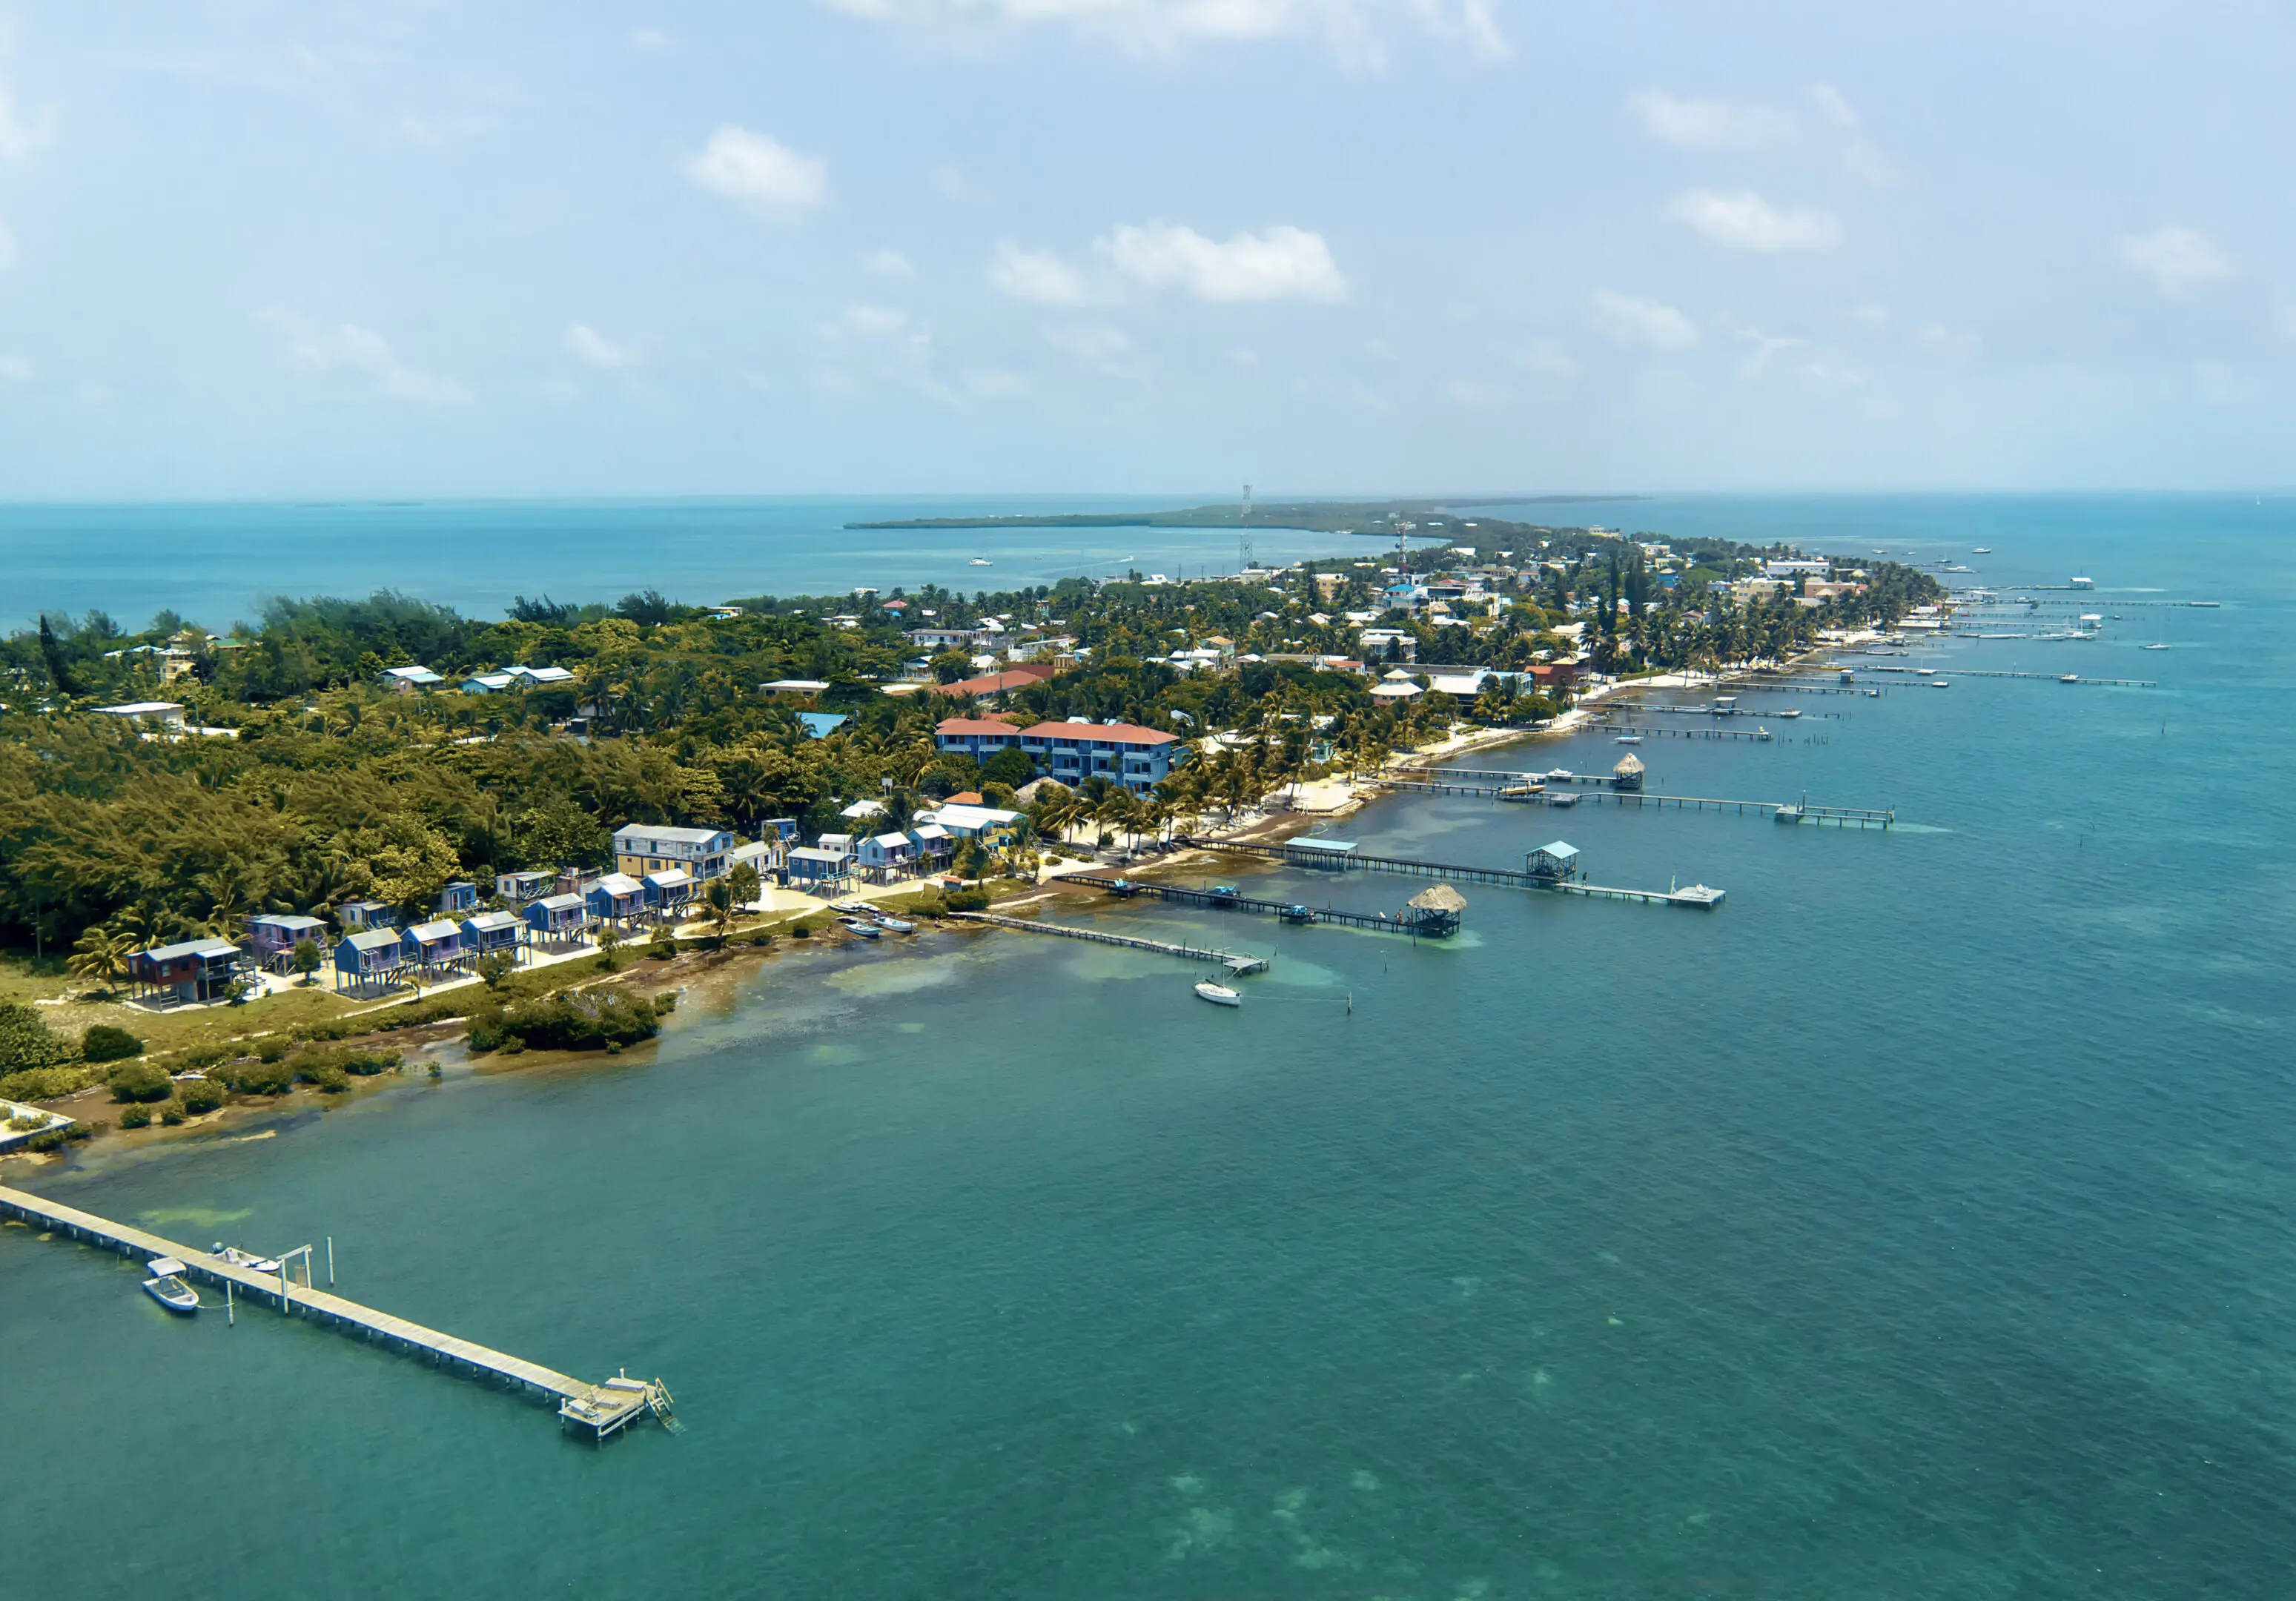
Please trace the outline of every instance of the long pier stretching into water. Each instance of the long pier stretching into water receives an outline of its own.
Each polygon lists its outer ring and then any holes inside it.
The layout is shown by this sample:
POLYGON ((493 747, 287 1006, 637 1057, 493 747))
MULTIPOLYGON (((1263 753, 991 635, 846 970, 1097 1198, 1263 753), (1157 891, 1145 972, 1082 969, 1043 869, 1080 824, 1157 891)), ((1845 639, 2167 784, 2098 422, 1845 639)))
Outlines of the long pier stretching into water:
POLYGON ((600 1442, 650 1413, 674 1427, 668 1391, 658 1382, 620 1377, 593 1385, 525 1360, 384 1313, 326 1291, 291 1284, 284 1265, 278 1275, 256 1272, 167 1238, 14 1188, 0 1187, 0 1212, 48 1234, 58 1234, 131 1256, 175 1259, 184 1263, 185 1278, 226 1289, 233 1300, 273 1306, 285 1315, 299 1315, 428 1361, 459 1375, 490 1382, 538 1401, 557 1403, 562 1428, 569 1423, 600 1442))
POLYGON ((1615 788, 1610 776, 1590 773, 1542 773, 1496 769, 1404 769, 1435 775, 1421 779, 1382 778, 1380 781, 1390 788, 1410 792, 1480 797, 1528 805, 1574 805, 1583 799, 1596 804, 1715 811, 1771 816, 1779 821, 1887 829, 1895 823, 1894 809, 1818 806, 1801 801, 1785 802, 1678 796, 1615 788))
POLYGON ((1067 874, 1056 881, 1062 885, 1078 885, 1102 890, 1121 898, 1144 896, 1177 904, 1275 917, 1288 923, 1332 925, 1415 937, 1443 938, 1456 931, 1456 914, 1422 915, 1407 910, 1391 915, 1350 911, 1252 897, 1218 888, 1201 888, 1087 874, 1067 874))
POLYGON ((987 912, 951 912, 952 917, 1013 930, 1068 938, 1223 965, 1233 974, 1242 976, 1265 970, 1268 964, 1267 959, 1177 943, 987 912))
POLYGON ((1182 844, 1210 851, 1246 854, 1319 870, 1362 870, 1641 903, 1710 909, 1725 898, 1725 892, 1701 886, 1661 892, 1601 886, 1521 870, 1447 863, 1349 853, 1342 855, 1307 847, 1296 849, 1297 842, 1288 841, 1274 845, 1233 841, 1183 839, 1182 844))

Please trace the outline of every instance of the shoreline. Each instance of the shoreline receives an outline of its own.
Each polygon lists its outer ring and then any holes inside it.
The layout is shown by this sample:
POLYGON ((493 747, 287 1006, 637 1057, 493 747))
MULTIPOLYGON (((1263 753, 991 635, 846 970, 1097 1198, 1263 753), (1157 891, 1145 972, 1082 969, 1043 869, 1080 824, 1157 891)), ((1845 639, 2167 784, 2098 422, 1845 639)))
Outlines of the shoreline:
MULTIPOLYGON (((565 996, 611 987, 649 999, 668 992, 719 992, 786 952, 827 953, 846 951, 864 943, 832 919, 804 940, 787 937, 790 927, 812 917, 835 918, 832 903, 798 891, 768 886, 753 910, 762 920, 735 927, 716 946, 708 932, 678 940, 676 955, 658 963, 633 943, 627 964, 541 992, 565 996)), ((129 1130, 94 1115, 115 1106, 103 1082, 37 1105, 74 1117, 92 1131, 51 1152, 14 1151, 0 1156, 0 1174, 18 1185, 80 1169, 79 1152, 102 1153, 107 1159, 199 1144, 265 1119, 361 1103, 391 1088, 407 1088, 413 1059, 398 1068, 332 1094, 300 1082, 279 1096, 236 1098, 217 1111, 189 1117, 182 1124, 129 1130)), ((1716 674, 1663 674, 1593 684, 1567 711, 1538 728, 1465 729, 1410 753, 1415 762, 1429 764, 1579 733, 1603 715, 1602 704, 1646 690, 1739 682, 1757 674, 1824 670, 1823 656, 1882 637, 1870 629, 1769 666, 1751 664, 1716 674)), ((1389 793, 1380 775, 1308 780, 1275 808, 1252 808, 1217 829, 1189 836, 1190 845, 1125 869, 1139 875, 1206 864, 1218 858, 1224 843, 1275 843, 1361 812, 1389 793)), ((612 1056, 603 1050, 529 1051, 508 1057, 467 1051, 471 1017, 458 1015, 330 1042, 397 1048, 412 1058, 458 1046, 471 1072, 503 1072, 624 1066, 660 1044, 661 1034, 612 1056)), ((1065 901, 1061 878, 1109 867, 1095 855, 1039 866, 1036 878, 994 900, 996 910, 1019 914, 1065 901)), ((879 904, 924 893, 922 880, 883 886, 862 886, 836 898, 879 904)), ((441 992, 472 991, 474 1001, 489 992, 474 980, 353 1011, 353 1017, 419 1003, 441 992)), ((941 933, 996 934, 994 926, 931 921, 925 926, 941 933)), ((599 952, 573 952, 545 966, 570 966, 599 952)), ((664 1019, 664 1033, 682 1026, 683 1006, 664 1019)), ((1276 870, 1255 863, 1234 870, 1246 874, 1276 870)), ((235 1038, 257 1039, 275 1031, 257 1030, 235 1038)), ((1062 839, 1060 849, 1087 849, 1062 839)))

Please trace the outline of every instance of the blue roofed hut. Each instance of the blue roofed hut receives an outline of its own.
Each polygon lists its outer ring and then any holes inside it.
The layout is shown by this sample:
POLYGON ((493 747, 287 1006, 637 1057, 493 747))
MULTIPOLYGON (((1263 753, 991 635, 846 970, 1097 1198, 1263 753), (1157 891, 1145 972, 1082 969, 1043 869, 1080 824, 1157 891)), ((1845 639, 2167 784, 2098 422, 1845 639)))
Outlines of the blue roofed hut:
POLYGON ((1527 855, 1527 871, 1533 878, 1552 882, 1565 882, 1578 876, 1579 854, 1577 848, 1565 842, 1558 840, 1534 849, 1527 855))

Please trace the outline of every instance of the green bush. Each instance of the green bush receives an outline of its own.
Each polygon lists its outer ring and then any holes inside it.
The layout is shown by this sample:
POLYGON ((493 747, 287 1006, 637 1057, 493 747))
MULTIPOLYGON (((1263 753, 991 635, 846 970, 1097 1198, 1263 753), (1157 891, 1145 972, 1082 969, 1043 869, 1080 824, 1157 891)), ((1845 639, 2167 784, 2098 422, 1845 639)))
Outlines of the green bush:
POLYGON ((54 1100, 88 1086, 103 1076, 103 1069, 85 1066, 65 1066, 17 1071, 0 1077, 0 1099, 22 1101, 54 1100))
POLYGON ((653 1011, 657 1017, 668 1016, 675 1010, 678 999, 676 992, 664 992, 653 997, 652 1002, 653 1011))
POLYGON ((645 954, 653 960, 668 960, 676 955, 676 947, 667 925, 657 927, 646 947, 645 954))
POLYGON ((114 1067, 108 1077, 114 1100, 123 1102, 153 1102, 168 1099, 173 1089, 169 1074, 155 1063, 129 1061, 114 1067))
POLYGON ((348 1071, 337 1061, 329 1059, 312 1059, 308 1053, 293 1060, 296 1081, 310 1082, 325 1093, 340 1093, 348 1090, 350 1080, 348 1071))
POLYGON ((986 889, 975 888, 948 891, 944 899, 944 905, 948 911, 975 911, 987 910, 990 903, 990 896, 986 889))
POLYGON ((180 1054, 191 1068, 201 1070, 230 1061, 238 1052, 233 1044, 209 1042, 189 1047, 180 1054))
POLYGON ((600 999, 559 995, 543 997, 489 1011, 472 1018, 469 1044, 476 1051, 507 1050, 513 1038, 526 1046, 546 1050, 595 1050, 610 1045, 627 1045, 654 1037, 660 1028, 653 1003, 612 993, 600 999))
POLYGON ((791 938, 802 941, 810 939, 814 932, 813 927, 803 922, 798 922, 790 928, 791 938))
POLYGON ((745 942, 753 947, 763 949, 772 946, 775 937, 775 934, 769 930, 764 930, 749 935, 745 942))
POLYGON ((184 1081, 178 1086, 177 1094, 187 1112, 194 1115, 204 1115, 219 1109, 226 1103, 226 1091, 224 1085, 211 1079, 193 1079, 184 1081))
POLYGON ((67 1142, 89 1139, 100 1126, 83 1120, 60 1129, 53 1129, 33 1137, 23 1148, 29 1151, 43 1153, 56 1150, 67 1142))
POLYGON ((48 1028, 44 1019, 29 1006, 16 1001, 0 1001, 0 1074, 60 1066, 71 1058, 71 1046, 48 1028))
POLYGON ((172 1099, 160 1106, 159 1115, 160 1120, 166 1126, 177 1126, 184 1122, 188 1115, 186 1103, 179 1099, 172 1099))
POLYGON ((291 1049, 294 1041, 288 1038, 275 1035, 262 1041, 257 1052, 258 1058, 264 1063, 275 1063, 284 1059, 291 1049))
POLYGON ((232 1089, 242 1094, 273 1096, 284 1094, 292 1088, 296 1074, 286 1061, 267 1063, 257 1061, 234 1063, 213 1070, 209 1077, 218 1077, 232 1089))
POLYGON ((111 1025, 98 1024, 89 1027, 82 1036, 81 1053, 85 1060, 92 1063, 113 1061, 144 1055, 144 1043, 124 1029, 111 1025))
POLYGON ((124 1129, 139 1129, 148 1126, 152 1119, 152 1113, 148 1106, 138 1103, 128 1105, 120 1115, 119 1126, 124 1129))

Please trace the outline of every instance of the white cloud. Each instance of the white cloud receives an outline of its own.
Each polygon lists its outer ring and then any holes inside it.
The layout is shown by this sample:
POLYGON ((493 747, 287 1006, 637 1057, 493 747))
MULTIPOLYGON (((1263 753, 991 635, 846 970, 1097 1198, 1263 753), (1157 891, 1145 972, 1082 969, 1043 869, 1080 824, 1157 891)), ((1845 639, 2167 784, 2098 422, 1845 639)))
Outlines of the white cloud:
POLYGON ((791 218, 826 203, 829 194, 827 170, 823 160, 799 153, 768 136, 728 124, 716 130, 704 150, 687 163, 686 173, 697 184, 765 215, 791 218))
POLYGON ((1726 317, 1717 320, 1722 330, 1736 341, 1752 347, 1753 353, 1747 363, 1746 370, 1751 375, 1766 372, 1774 355, 1802 347, 1807 341, 1799 337, 1773 334, 1757 326, 1726 317))
POLYGON ((1078 306, 1091 303, 1095 295, 1079 272, 1054 253, 1027 250, 1008 241, 1000 243, 989 274, 992 283, 1007 295, 1030 303, 1051 306, 1078 306))
POLYGON ((1595 328, 1622 347, 1669 351, 1686 349, 1702 342, 1697 324, 1677 307, 1655 300, 1603 290, 1595 293, 1590 301, 1595 328))
POLYGON ((1777 209, 1752 191, 1718 192, 1694 188, 1681 194, 1669 206, 1669 215, 1726 248, 1767 252, 1830 249, 1841 241, 1841 225, 1830 215, 1809 208, 1777 209))
POLYGON ((15 257, 15 242, 12 235, 4 225, 0 225, 0 270, 4 270, 12 265, 15 257))
POLYGON ((1085 364, 1106 373, 1118 374, 1126 371, 1124 362, 1135 350, 1134 341, 1123 330, 1105 324, 1095 325, 1069 324, 1046 328, 1043 335, 1051 346, 1085 364))
POLYGON ((34 372, 30 363, 20 355, 0 356, 0 380, 14 383, 26 383, 31 381, 34 372))
POLYGON ((1448 380, 1445 388, 1446 397, 1455 404, 1472 409, 1487 409, 1505 405, 1512 397, 1503 387, 1483 380, 1460 378, 1448 380))
POLYGON ((37 118, 29 118, 20 110, 9 89, 0 84, 0 160, 18 162, 28 161, 45 145, 53 135, 54 122, 53 113, 45 113, 37 118))
POLYGON ((914 277, 916 270, 913 263, 901 252, 888 248, 865 253, 861 258, 862 270, 873 275, 890 278, 914 277))
POLYGON ((1652 138, 1685 148, 1751 150, 1781 143, 1792 135, 1796 123, 1791 114, 1769 106, 1709 98, 1681 97, 1659 90, 1644 90, 1628 98, 1628 108, 1652 138))
POLYGON ((2276 320, 2278 331, 2282 337, 2296 342, 2296 303, 2284 303, 2277 308, 2276 320))
POLYGON ((1876 332, 1884 332, 1890 327, 1891 314, 1887 306, 1877 302, 1869 302, 1852 308, 1849 314, 1851 321, 1861 327, 1876 332))
POLYGON ((1487 62, 1505 59, 1513 51, 1498 26, 1496 0, 823 0, 831 9, 878 22, 939 31, 1061 24, 1103 34, 1133 49, 1166 52, 1193 42, 1228 43, 1308 38, 1326 45, 1344 64, 1374 68, 1384 62, 1387 40, 1400 29, 1414 29, 1487 62))
POLYGON ((1183 226, 1152 223, 1145 227, 1121 225, 1095 245, 1124 280, 1149 290, 1179 288, 1205 302, 1222 304, 1300 299, 1325 303, 1345 300, 1349 290, 1321 234, 1280 225, 1259 233, 1238 233, 1223 243, 1183 226))
POLYGON ((604 371, 619 371, 636 363, 636 353, 627 347, 615 344, 586 324, 576 323, 568 328, 562 342, 567 352, 587 365, 604 371))
POLYGON ((967 372, 963 380, 965 393, 973 397, 990 400, 1013 398, 1027 393, 1029 385, 1023 375, 999 369, 982 369, 967 372))
POLYGON ((2239 266, 2224 249, 2206 235, 2187 227, 2169 225, 2142 234, 2123 235, 2115 241, 2115 251, 2123 265, 2147 281, 2160 296, 2169 300, 2184 300, 2213 285, 2239 276, 2239 266))
POLYGON ((1817 84, 1808 91, 1824 118, 1842 135, 1841 159, 1853 176, 1870 184, 1880 186, 1894 182, 1897 174, 1878 148, 1865 135, 1860 119, 1844 95, 1830 85, 1817 84))
POLYGON ((901 309, 866 304, 856 304, 849 306, 842 316, 841 324, 846 331, 864 337, 881 338, 897 334, 908 325, 908 314, 901 309))
POLYGON ((435 406, 468 404, 470 394, 459 384, 407 367, 380 332, 358 324, 345 323, 330 329, 316 327, 292 313, 268 313, 263 319, 287 336, 289 359, 297 365, 314 372, 342 372, 365 377, 377 391, 391 398, 435 406))
POLYGON ((1579 364, 1560 340, 1548 337, 1535 339, 1518 356, 1519 364, 1526 371, 1543 377, 1560 380, 1576 377, 1580 370, 1579 364))
POLYGON ((677 42, 673 37, 660 29, 649 27, 633 29, 627 37, 631 49, 643 53, 661 53, 676 49, 677 42))
POLYGON ((1972 358, 1980 352, 1983 343, 1977 334, 1970 331, 1955 329, 1939 323, 1930 323, 1917 330, 1915 336, 1921 344, 1950 357, 1964 360, 1972 358))

